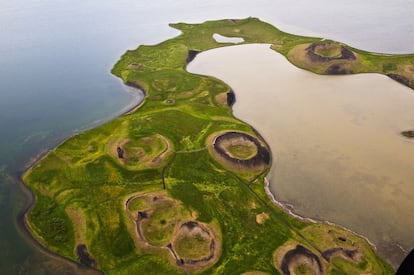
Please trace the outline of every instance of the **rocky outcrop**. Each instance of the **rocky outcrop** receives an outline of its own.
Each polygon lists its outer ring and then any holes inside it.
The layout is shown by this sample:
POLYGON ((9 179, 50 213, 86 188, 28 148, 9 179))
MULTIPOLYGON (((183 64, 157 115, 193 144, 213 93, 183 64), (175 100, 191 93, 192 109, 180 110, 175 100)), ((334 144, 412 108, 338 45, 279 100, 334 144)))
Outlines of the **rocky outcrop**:
POLYGON ((401 132, 401 134, 405 137, 410 138, 414 138, 414 130, 409 130, 401 132))
POLYGON ((119 159, 123 159, 124 157, 124 150, 120 147, 118 145, 117 150, 117 154, 119 159))
POLYGON ((340 75, 349 74, 353 74, 353 71, 346 68, 341 64, 333 64, 326 70, 326 74, 333 75, 340 75))
POLYGON ((193 61, 196 56, 200 53, 200 51, 194 50, 189 50, 187 55, 186 62, 188 64, 192 61, 193 61))
POLYGON ((401 75, 393 73, 388 73, 387 76, 400 83, 407 86, 410 86, 410 80, 407 78, 401 75))
POLYGON ((233 90, 231 90, 226 94, 227 98, 227 105, 230 107, 234 105, 236 98, 235 99, 235 94, 233 90))
POLYGON ((92 258, 88 252, 87 248, 85 244, 79 244, 76 248, 76 253, 81 264, 92 268, 96 268, 97 267, 97 263, 95 259, 92 258))

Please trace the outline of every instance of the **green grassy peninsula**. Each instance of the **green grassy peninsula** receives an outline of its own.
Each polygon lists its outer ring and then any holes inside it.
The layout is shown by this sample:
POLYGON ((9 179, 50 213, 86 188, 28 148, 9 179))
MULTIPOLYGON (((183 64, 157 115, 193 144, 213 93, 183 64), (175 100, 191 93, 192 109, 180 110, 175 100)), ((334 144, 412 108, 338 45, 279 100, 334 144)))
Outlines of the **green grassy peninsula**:
POLYGON ((191 74, 186 71, 186 66, 199 52, 232 44, 214 41, 213 34, 243 38, 245 43, 271 43, 273 49, 283 54, 294 64, 317 73, 337 74, 342 73, 377 72, 387 74, 406 85, 413 87, 413 56, 389 56, 367 53, 333 41, 287 34, 255 18, 211 21, 200 24, 171 24, 182 33, 174 38, 153 46, 140 46, 135 50, 127 51, 113 68, 112 73, 122 79, 125 84, 145 90, 145 101, 134 110, 101 126, 73 136, 54 149, 24 174, 24 181, 35 194, 35 203, 26 216, 26 224, 35 239, 49 250, 81 264, 111 274, 389 274, 393 273, 391 266, 378 257, 366 240, 337 226, 306 222, 289 216, 270 201, 264 190, 264 178, 271 166, 270 151, 265 141, 253 128, 233 116, 231 106, 234 101, 234 94, 226 84, 215 78, 191 74))

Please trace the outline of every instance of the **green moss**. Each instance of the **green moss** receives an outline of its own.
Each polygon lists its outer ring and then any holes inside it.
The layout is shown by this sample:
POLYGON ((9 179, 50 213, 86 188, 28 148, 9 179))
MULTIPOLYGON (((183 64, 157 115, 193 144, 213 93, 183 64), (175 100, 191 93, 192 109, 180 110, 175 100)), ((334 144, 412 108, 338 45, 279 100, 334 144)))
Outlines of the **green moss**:
POLYGON ((253 145, 254 146, 241 145, 235 144, 234 145, 230 145, 227 149, 230 154, 235 157, 239 159, 248 159, 256 155, 257 153, 257 148, 253 145))
POLYGON ((29 217, 30 224, 35 224, 34 229, 33 227, 35 233, 42 238, 41 242, 46 246, 54 249, 65 256, 73 259, 74 255, 71 251, 74 245, 74 232, 72 224, 64 209, 64 205, 59 205, 55 200, 49 197, 38 194, 37 200, 38 201, 30 212, 29 217))

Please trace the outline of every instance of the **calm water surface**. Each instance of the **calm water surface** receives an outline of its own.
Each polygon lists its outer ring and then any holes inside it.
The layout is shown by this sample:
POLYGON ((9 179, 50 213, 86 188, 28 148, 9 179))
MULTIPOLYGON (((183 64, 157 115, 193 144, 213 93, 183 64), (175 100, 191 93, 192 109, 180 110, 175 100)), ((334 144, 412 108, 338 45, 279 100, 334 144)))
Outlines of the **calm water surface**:
MULTIPOLYGON (((290 32, 336 39, 360 48, 378 52, 414 52, 414 30, 412 17, 414 2, 401 0, 384 2, 379 0, 356 1, 336 1, 320 0, 310 1, 267 0, 249 1, 245 0, 179 1, 162 0, 158 1, 144 1, 122 0, 118 1, 18 0, 10 1, 0 0, 0 186, 0 269, 0 274, 48 273, 58 273, 52 267, 53 260, 35 251, 27 240, 19 234, 16 225, 16 215, 25 204, 26 200, 15 183, 14 178, 17 172, 24 170, 26 164, 38 154, 51 148, 75 132, 104 122, 118 115, 139 101, 141 97, 138 92, 127 89, 109 73, 112 66, 123 52, 140 44, 155 44, 179 33, 167 26, 171 22, 199 22, 211 19, 258 17, 290 32)), ((60 264, 56 267, 62 273, 66 268, 60 264)))
POLYGON ((281 55, 271 50, 267 44, 234 46, 212 50, 199 54, 188 67, 190 72, 215 76, 229 84, 236 93, 235 115, 256 128, 271 146, 274 162, 269 178, 271 191, 279 201, 289 205, 296 214, 341 224, 367 237, 377 245, 381 253, 394 262, 401 260, 396 253, 398 245, 411 250, 414 246, 412 235, 414 206, 414 169, 414 142, 402 137, 399 132, 414 127, 414 91, 382 75, 376 74, 364 74, 348 76, 321 76, 296 68, 281 55))

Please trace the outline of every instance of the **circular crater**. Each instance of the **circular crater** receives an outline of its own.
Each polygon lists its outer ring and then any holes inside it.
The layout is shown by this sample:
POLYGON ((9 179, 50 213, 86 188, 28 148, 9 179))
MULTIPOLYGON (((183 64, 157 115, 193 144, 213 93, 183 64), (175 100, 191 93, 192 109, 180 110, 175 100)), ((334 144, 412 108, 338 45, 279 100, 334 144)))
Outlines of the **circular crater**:
POLYGON ((350 50, 346 48, 342 45, 337 43, 327 42, 319 42, 317 43, 313 43, 308 47, 306 49, 307 54, 311 61, 316 62, 327 62, 337 60, 342 60, 351 61, 356 60, 355 53, 350 50))
POLYGON ((342 47, 340 44, 334 43, 316 43, 314 47, 314 52, 320 56, 330 58, 340 58, 342 55, 342 47))
POLYGON ((114 139, 110 141, 108 146, 112 156, 113 156, 122 164, 131 169, 155 168, 163 164, 164 160, 167 158, 171 151, 171 144, 169 140, 160 134, 156 134, 151 136, 143 137, 137 139, 123 138, 114 139))
POLYGON ((171 243, 170 248, 174 253, 176 260, 179 265, 197 265, 209 263, 215 257, 217 246, 216 241, 212 233, 206 226, 194 221, 189 221, 182 224, 175 234, 174 238, 171 243))
POLYGON ((139 238, 146 243, 155 246, 163 246, 169 243, 182 217, 181 208, 177 202, 166 196, 149 194, 147 195, 143 195, 131 198, 126 203, 126 208, 132 220, 134 220, 136 225, 136 232, 139 238))
POLYGON ((324 274, 324 270, 321 262, 318 256, 316 256, 313 252, 301 245, 297 245, 294 249, 290 250, 284 255, 281 266, 282 273, 285 275, 296 274, 313 274, 317 275, 324 274))
POLYGON ((223 139, 218 145, 227 155, 234 159, 247 160, 252 158, 256 156, 258 151, 258 148, 256 144, 251 140, 245 138, 241 136, 235 136, 237 137, 227 139, 223 139))
POLYGON ((228 161, 234 164, 240 165, 245 167, 249 167, 266 166, 270 164, 270 153, 268 149, 258 141, 258 139, 252 136, 245 133, 232 131, 219 135, 214 138, 213 142, 213 146, 214 150, 219 156, 228 161))

